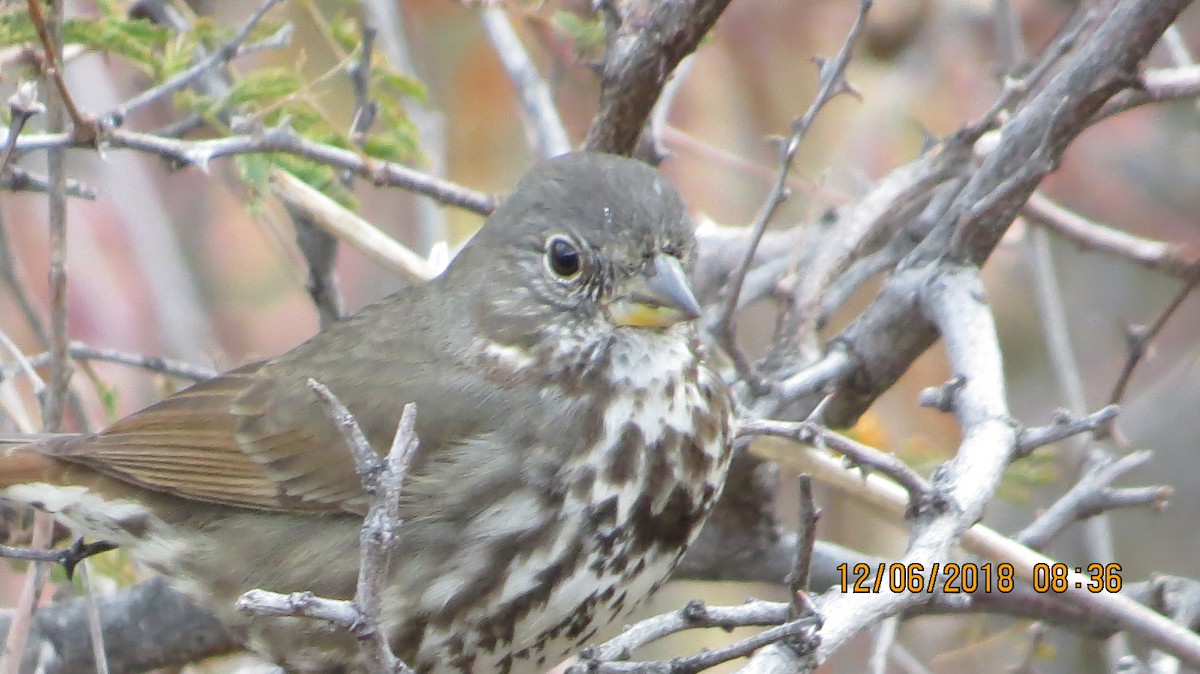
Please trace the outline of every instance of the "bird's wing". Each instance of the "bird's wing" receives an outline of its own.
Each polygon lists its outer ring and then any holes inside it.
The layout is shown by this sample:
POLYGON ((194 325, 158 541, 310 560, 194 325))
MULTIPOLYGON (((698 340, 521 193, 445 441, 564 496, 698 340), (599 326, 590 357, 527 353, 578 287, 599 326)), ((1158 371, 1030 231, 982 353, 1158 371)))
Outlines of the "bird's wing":
POLYGON ((50 444, 53 456, 89 467, 138 486, 193 499, 255 509, 328 511, 357 510, 363 494, 351 460, 332 425, 317 423, 286 427, 271 420, 276 387, 267 363, 256 363, 192 386, 120 421, 98 434, 50 444))
MULTIPOLYGON (((401 292, 333 325, 300 346, 276 358, 248 365, 187 388, 90 436, 47 442, 43 452, 135 485, 191 499, 259 510, 365 513, 369 504, 348 448, 308 384, 310 376, 328 387, 353 413, 372 446, 381 453, 388 451, 405 403, 417 403, 416 428, 423 458, 490 432, 508 416, 495 387, 478 377, 473 364, 455 359, 447 320, 463 313, 445 303, 430 285, 419 292, 401 292)), ((419 479, 420 465, 414 465, 412 478, 419 479)))

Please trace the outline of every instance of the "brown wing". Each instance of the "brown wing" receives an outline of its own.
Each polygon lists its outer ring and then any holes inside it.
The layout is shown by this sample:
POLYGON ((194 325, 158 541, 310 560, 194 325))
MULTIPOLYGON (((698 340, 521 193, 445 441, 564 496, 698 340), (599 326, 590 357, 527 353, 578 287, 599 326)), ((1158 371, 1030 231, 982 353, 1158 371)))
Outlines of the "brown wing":
POLYGON ((277 401, 275 382, 264 363, 256 363, 193 386, 124 419, 99 434, 59 444, 53 454, 139 486, 197 500, 262 510, 362 511, 365 499, 352 462, 340 438, 313 401, 307 423, 283 423, 271 412, 277 401))

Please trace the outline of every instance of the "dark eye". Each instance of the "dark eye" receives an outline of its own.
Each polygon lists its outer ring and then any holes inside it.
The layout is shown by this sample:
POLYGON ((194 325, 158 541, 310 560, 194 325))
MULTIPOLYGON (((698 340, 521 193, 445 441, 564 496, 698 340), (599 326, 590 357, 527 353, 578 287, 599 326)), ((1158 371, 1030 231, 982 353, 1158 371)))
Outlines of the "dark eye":
POLYGON ((580 271, 580 260, 578 251, 572 243, 564 238, 558 237, 551 239, 547 247, 548 264, 555 274, 564 278, 571 278, 580 271))

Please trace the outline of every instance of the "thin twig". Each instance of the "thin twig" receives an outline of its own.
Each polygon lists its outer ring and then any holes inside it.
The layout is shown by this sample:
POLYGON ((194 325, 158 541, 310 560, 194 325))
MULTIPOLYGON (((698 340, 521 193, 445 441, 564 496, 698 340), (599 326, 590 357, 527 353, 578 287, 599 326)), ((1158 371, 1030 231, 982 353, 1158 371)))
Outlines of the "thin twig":
POLYGON ((360 641, 367 669, 374 674, 411 674, 412 670, 392 652, 381 622, 383 596, 387 586, 389 562, 402 522, 399 518, 399 507, 408 470, 419 445, 415 430, 416 406, 411 402, 404 406, 390 452, 385 462, 371 446, 354 416, 328 388, 313 379, 308 379, 308 385, 322 403, 324 409, 351 452, 364 491, 371 496, 369 509, 360 531, 360 566, 355 597, 350 601, 328 599, 314 596, 311 592, 283 594, 256 589, 246 593, 237 601, 237 610, 247 614, 278 616, 300 616, 321 619, 348 631, 360 641))
POLYGON ((1200 252, 1187 245, 1157 241, 1140 237, 1097 223, 1055 203, 1041 193, 1035 192, 1022 209, 1022 213, 1032 220, 1086 250, 1094 250, 1128 260, 1151 269, 1159 270, 1177 278, 1187 278, 1197 273, 1200 252))
MULTIPOLYGON (((167 138, 115 128, 107 132, 104 138, 107 148, 135 150, 169 159, 183 166, 194 166, 207 171, 211 160, 235 155, 280 152, 294 155, 333 167, 349 170, 379 186, 395 186, 423 194, 443 203, 486 215, 495 208, 495 199, 491 196, 407 167, 397 163, 364 158, 355 152, 303 138, 286 126, 253 135, 238 135, 199 141, 167 138)), ((16 149, 23 152, 58 147, 84 147, 65 134, 29 134, 18 139, 16 149)))
POLYGON ((10 112, 10 119, 8 131, 8 137, 0 153, 0 176, 4 175, 11 159, 13 150, 17 138, 30 118, 45 111, 45 106, 37 98, 37 85, 35 81, 27 81, 21 83, 14 94, 7 101, 10 112))
POLYGON ((503 6, 485 5, 479 11, 479 18, 492 45, 517 93, 527 134, 539 158, 551 158, 570 151, 571 144, 554 103, 549 87, 543 80, 525 50, 510 21, 503 6))
MULTIPOLYGON (((42 401, 43 430, 47 432, 61 431, 71 371, 68 349, 67 280, 66 274, 67 254, 65 174, 65 152, 62 148, 48 152, 47 158, 49 186, 48 196, 49 216, 50 352, 52 356, 46 396, 42 401)), ((62 0, 52 1, 48 26, 42 19, 40 11, 40 0, 30 0, 31 16, 37 11, 35 22, 48 51, 61 52, 62 36, 62 0)), ((48 110, 48 130, 53 133, 62 130, 65 123, 63 116, 64 107, 71 111, 72 116, 77 114, 61 81, 61 73, 53 72, 61 91, 60 100, 52 100, 48 110)), ((83 130, 77 123, 74 135, 83 130)))
POLYGON ((738 437, 764 435, 785 438, 804 444, 810 444, 841 454, 855 464, 886 475, 904 487, 909 493, 913 502, 919 502, 927 496, 930 490, 929 483, 898 457, 858 442, 809 421, 793 422, 770 419, 745 419, 738 422, 738 437))
POLYGON ((427 281, 437 274, 429 262, 393 238, 286 171, 276 170, 271 173, 272 192, 283 202, 290 212, 301 214, 323 232, 354 247, 404 280, 407 284, 414 285, 427 281))
POLYGON ((1147 352, 1149 344, 1154 340, 1177 310, 1200 282, 1200 271, 1186 281, 1149 328, 1131 331, 1127 358, 1109 397, 1109 404, 1118 404, 1123 399, 1132 374, 1147 352))
POLYGON ((1072 419, 1069 412, 1064 410, 1049 426, 1022 429, 1018 436, 1016 450, 1017 456, 1026 456, 1036 449, 1083 433, 1099 431, 1108 427, 1119 412, 1119 405, 1109 405, 1084 417, 1072 419))
POLYGON ((1155 487, 1115 490, 1110 487, 1112 483, 1126 474, 1148 463, 1153 453, 1147 450, 1133 453, 1114 460, 1104 457, 1092 463, 1077 482, 1040 516, 1015 536, 1016 540, 1035 550, 1041 550, 1070 525, 1100 513, 1119 508, 1147 506, 1161 510, 1174 492, 1168 487, 1155 487))
POLYGON ((97 674, 110 674, 102 628, 101 618, 88 564, 85 560, 78 568, 84 599, 88 614, 89 635, 97 674))
POLYGON ((787 581, 789 588, 790 607, 789 618, 793 620, 800 618, 810 606, 804 598, 808 590, 813 549, 816 539, 816 528, 822 511, 816 507, 812 489, 812 475, 803 474, 797 477, 799 509, 798 530, 793 567, 787 581))
MULTIPOLYGON (((63 62, 59 55, 62 53, 62 44, 61 25, 62 13, 61 2, 50 2, 52 15, 49 23, 42 14, 41 0, 27 0, 28 13, 45 51, 47 64, 44 72, 53 82, 59 94, 61 105, 65 106, 74 126, 72 133, 86 143, 94 139, 96 128, 95 122, 84 117, 76 106, 66 86, 63 76, 63 62)), ((61 130, 61 126, 52 130, 61 130)))
MULTIPOLYGON (((219 372, 212 368, 191 364, 183 361, 157 356, 151 356, 112 349, 92 347, 80 342, 71 342, 68 346, 68 351, 72 358, 83 360, 95 360, 126 365, 192 381, 202 381, 216 376, 219 372)), ((51 358, 50 353, 41 353, 30 357, 29 361, 35 368, 49 363, 51 358)), ((12 371, 5 369, 0 374, 6 378, 12 375, 12 371)))
POLYGON ((144 91, 113 108, 101 117, 104 128, 112 128, 121 126, 129 115, 150 104, 185 88, 220 65, 229 61, 237 54, 239 49, 250 33, 272 7, 281 0, 265 0, 242 25, 230 40, 199 61, 160 84, 144 91))
MULTIPOLYGON (((19 599, 13 611, 13 619, 9 626, 9 631, 5 637, 3 654, 0 658, 0 671, 4 674, 18 674, 33 618, 38 596, 47 576, 47 568, 43 562, 34 562, 27 570, 19 599)), ((34 514, 34 525, 30 547, 34 550, 46 549, 50 545, 53 529, 53 517, 47 513, 39 511, 34 514)))
POLYGON ((851 50, 864 24, 871 5, 870 0, 864 0, 860 5, 859 12, 837 55, 831 60, 819 60, 820 74, 820 86, 814 100, 803 115, 793 120, 789 137, 781 143, 779 165, 775 180, 763 206, 754 223, 741 263, 734 271, 727 286, 722 313, 715 326, 717 340, 733 363, 741 379, 757 393, 762 393, 762 383, 749 359, 737 343, 734 317, 745 279, 759 244, 778 207, 788 198, 790 191, 786 185, 796 152, 816 116, 827 102, 839 94, 853 92, 845 77, 845 69, 848 64, 851 50))

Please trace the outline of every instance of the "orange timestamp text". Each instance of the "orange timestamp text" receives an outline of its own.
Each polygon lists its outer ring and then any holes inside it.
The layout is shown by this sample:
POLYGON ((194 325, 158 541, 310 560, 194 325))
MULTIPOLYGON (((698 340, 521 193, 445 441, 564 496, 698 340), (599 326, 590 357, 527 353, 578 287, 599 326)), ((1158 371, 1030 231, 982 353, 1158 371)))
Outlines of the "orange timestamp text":
MULTIPOLYGON (((1013 565, 1008 563, 934 563, 928 571, 921 563, 898 563, 884 562, 873 566, 865 563, 838 565, 840 591, 844 593, 877 593, 886 590, 893 592, 929 593, 940 592, 949 594, 985 592, 1009 593, 1015 589, 1017 577, 1013 565)), ((1113 563, 1072 567, 1062 563, 1039 563, 1034 565, 1030 584, 1036 593, 1063 593, 1072 588, 1086 590, 1093 593, 1121 591, 1121 564, 1113 563)))

